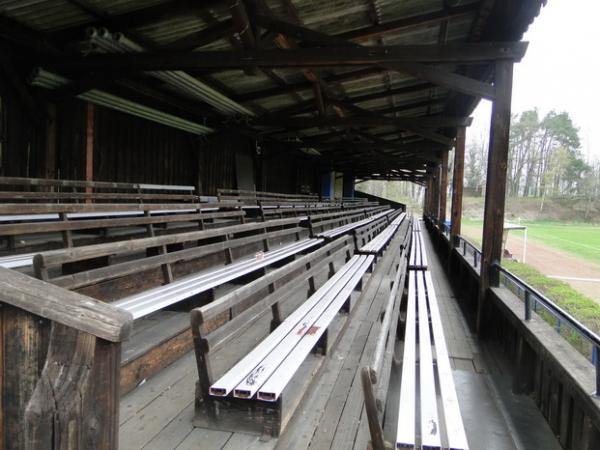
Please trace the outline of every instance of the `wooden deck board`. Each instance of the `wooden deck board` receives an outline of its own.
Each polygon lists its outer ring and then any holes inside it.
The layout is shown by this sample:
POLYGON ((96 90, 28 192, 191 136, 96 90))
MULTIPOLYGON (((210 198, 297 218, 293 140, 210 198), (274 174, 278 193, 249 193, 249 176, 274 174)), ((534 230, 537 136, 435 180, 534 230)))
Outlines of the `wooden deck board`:
POLYGON ((366 286, 366 290, 337 346, 327 357, 324 369, 298 407, 287 428, 280 438, 262 441, 258 435, 211 430, 200 428, 192 429, 194 386, 197 377, 194 356, 191 352, 122 398, 121 449, 146 448, 150 449, 167 448, 211 448, 268 450, 273 448, 298 449, 352 448, 357 434, 362 444, 369 437, 363 412, 363 400, 358 368, 370 360, 380 326, 379 318, 389 294, 391 256, 386 255, 378 261, 375 271, 366 286))
POLYGON ((200 428, 196 428, 175 448, 178 450, 187 450, 210 449, 221 449, 231 437, 233 433, 229 432, 200 428))
POLYGON ((195 371, 195 358, 193 353, 189 353, 174 363, 122 398, 120 402, 120 422, 121 426, 130 420, 144 408, 172 386, 182 379, 191 371, 195 371))
MULTIPOLYGON (((186 355, 181 361, 185 364, 179 365, 178 370, 164 370, 147 382, 148 386, 141 386, 140 392, 150 391, 151 395, 158 394, 147 403, 134 408, 136 412, 120 426, 120 447, 124 449, 142 448, 147 444, 158 434, 182 411, 193 401, 195 385, 197 378, 193 356, 186 355), (160 379, 156 384, 156 378, 160 379), (160 387, 164 388, 160 393, 160 387)), ((127 402, 129 396, 125 396, 121 403, 122 405, 127 402)))

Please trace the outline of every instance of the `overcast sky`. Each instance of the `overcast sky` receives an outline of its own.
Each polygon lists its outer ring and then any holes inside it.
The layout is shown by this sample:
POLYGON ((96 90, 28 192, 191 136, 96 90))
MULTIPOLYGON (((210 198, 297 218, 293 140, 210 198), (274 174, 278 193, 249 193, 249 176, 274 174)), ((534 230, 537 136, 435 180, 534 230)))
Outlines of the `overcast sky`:
MULTIPOLYGON (((513 114, 538 107, 542 116, 552 109, 559 111, 568 111, 579 130, 582 143, 582 153, 590 159, 600 159, 600 89, 598 85, 600 78, 600 26, 597 21, 600 16, 600 0, 549 0, 525 35, 524 40, 529 42, 529 48, 523 61, 515 66, 512 108, 513 114)), ((474 114, 474 123, 468 131, 468 142, 484 134, 489 134, 490 102, 481 102, 474 114)))

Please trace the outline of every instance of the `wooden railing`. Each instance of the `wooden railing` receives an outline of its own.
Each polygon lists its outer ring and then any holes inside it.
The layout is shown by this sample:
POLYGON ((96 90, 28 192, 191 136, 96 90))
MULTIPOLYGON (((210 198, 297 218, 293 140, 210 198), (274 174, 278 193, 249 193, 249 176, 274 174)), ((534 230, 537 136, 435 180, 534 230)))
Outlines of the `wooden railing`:
POLYGON ((18 449, 118 449, 119 397, 119 372, 122 341, 128 337, 132 324, 131 315, 108 304, 49 284, 12 270, 0 268, 1 365, 0 370, 2 407, 0 432, 3 448, 18 449))

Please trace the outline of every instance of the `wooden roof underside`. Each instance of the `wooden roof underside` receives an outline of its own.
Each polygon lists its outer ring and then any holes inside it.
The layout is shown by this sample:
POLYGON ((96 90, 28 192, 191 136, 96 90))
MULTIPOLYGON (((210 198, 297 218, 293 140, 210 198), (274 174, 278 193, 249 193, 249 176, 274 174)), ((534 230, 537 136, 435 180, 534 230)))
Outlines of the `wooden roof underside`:
POLYGON ((517 43, 546 0, 322 0, 263 0, 207 1, 177 0, 41 0, 34 2, 0 0, 0 38, 5 76, 20 85, 25 101, 31 88, 26 81, 33 68, 40 66, 66 77, 71 83, 51 91, 35 92, 60 101, 96 88, 219 130, 233 129, 257 139, 264 147, 308 154, 334 169, 353 173, 357 178, 423 180, 429 168, 439 163, 441 153, 452 148, 456 127, 469 125, 469 115, 480 98, 493 98, 494 90, 490 82, 494 60, 501 58, 520 59, 525 47, 517 43), (210 91, 199 96, 164 81, 156 72, 182 71, 200 81, 210 91), (104 49, 98 45, 98 33, 127 42, 137 47, 134 55, 104 49))

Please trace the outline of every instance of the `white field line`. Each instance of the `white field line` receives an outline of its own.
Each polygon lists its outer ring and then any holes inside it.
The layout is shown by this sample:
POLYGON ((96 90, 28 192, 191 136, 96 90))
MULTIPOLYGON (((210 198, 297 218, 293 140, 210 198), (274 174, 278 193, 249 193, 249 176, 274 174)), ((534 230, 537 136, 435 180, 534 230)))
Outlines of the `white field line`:
MULTIPOLYGON (((566 239, 557 237, 553 236, 548 239, 562 241, 576 246, 593 250, 596 252, 600 253, 600 249, 596 246, 589 245, 580 243, 566 239)), ((537 238, 533 237, 534 240, 543 242, 539 237, 537 238)))
POLYGON ((563 276, 551 275, 547 275, 549 279, 550 278, 562 280, 577 281, 589 282, 596 283, 600 283, 600 278, 587 278, 575 277, 563 276))

